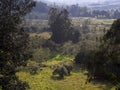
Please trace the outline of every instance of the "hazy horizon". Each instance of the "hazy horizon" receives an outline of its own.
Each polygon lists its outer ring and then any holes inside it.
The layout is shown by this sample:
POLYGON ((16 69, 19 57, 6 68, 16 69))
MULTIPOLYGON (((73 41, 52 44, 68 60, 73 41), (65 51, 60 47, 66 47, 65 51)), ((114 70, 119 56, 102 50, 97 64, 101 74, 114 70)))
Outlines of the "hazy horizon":
POLYGON ((49 3, 54 3, 67 4, 80 4, 85 3, 83 4, 92 3, 99 3, 104 2, 109 0, 38 0, 36 1, 41 1, 49 3))

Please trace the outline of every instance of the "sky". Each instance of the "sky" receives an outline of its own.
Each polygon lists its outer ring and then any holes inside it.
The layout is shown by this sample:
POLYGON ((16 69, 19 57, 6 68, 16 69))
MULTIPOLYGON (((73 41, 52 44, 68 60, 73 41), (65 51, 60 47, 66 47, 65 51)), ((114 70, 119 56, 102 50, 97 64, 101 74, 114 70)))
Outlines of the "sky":
POLYGON ((100 2, 98 3, 103 2, 107 0, 36 0, 38 1, 51 2, 59 3, 66 4, 76 4, 87 3, 96 2, 100 2))

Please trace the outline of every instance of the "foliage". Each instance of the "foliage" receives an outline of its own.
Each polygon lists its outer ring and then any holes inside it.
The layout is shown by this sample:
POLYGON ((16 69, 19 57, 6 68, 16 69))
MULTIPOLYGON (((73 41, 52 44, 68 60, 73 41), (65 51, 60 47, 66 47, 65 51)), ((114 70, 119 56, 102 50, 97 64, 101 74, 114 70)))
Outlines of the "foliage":
POLYGON ((75 43, 79 41, 79 37, 80 35, 79 31, 74 29, 72 26, 71 22, 69 18, 69 14, 67 10, 65 9, 64 9, 60 11, 56 8, 51 8, 49 12, 49 22, 50 28, 52 32, 52 35, 51 40, 55 42, 55 43, 62 44, 65 42, 69 41, 70 40, 75 43))
POLYGON ((64 42, 66 43, 62 44, 63 45, 57 44, 51 40, 49 40, 51 37, 51 31, 46 31, 45 29, 42 33, 41 27, 42 28, 48 27, 47 22, 48 21, 40 20, 27 20, 26 25, 26 27, 32 28, 30 27, 36 27, 37 29, 30 30, 30 42, 29 47, 30 45, 32 53, 33 57, 32 60, 35 60, 40 62, 45 61, 48 59, 52 58, 53 57, 57 55, 55 54, 60 54, 70 56, 74 56, 78 54, 81 49, 86 49, 86 52, 90 50, 93 50, 97 48, 99 44, 100 43, 95 41, 104 35, 104 34, 110 26, 113 21, 114 20, 101 20, 90 18, 74 18, 76 19, 72 19, 73 27, 77 29, 81 33, 80 40, 78 43, 73 43, 72 41, 64 42), (87 26, 87 31, 86 28, 84 28, 82 27, 87 26))
POLYGON ((48 60, 52 55, 51 54, 51 50, 50 52, 49 48, 40 48, 38 49, 34 49, 33 52, 33 58, 32 59, 37 61, 40 62, 48 60))
POLYGON ((63 79, 64 78, 64 74, 65 75, 69 76, 70 75, 73 68, 73 64, 72 66, 73 62, 72 61, 72 64, 65 63, 57 65, 53 72, 53 77, 54 79, 54 75, 59 74, 60 79, 63 79))
POLYGON ((94 79, 101 80, 103 81, 106 80, 110 82, 118 88, 120 88, 119 84, 120 82, 120 60, 119 62, 120 58, 120 35, 119 37, 120 31, 120 25, 119 27, 120 23, 120 19, 116 20, 115 20, 110 29, 103 37, 102 41, 101 39, 101 45, 100 43, 99 49, 91 51, 91 52, 87 54, 87 58, 83 59, 83 62, 81 58, 86 56, 84 54, 80 53, 76 56, 75 62, 76 60, 77 62, 75 63, 80 63, 81 65, 83 64, 85 68, 89 71, 90 77, 94 77, 94 79))
POLYGON ((20 26, 20 24, 22 21, 24 16, 31 11, 33 6, 35 6, 35 2, 32 0, 1 0, 0 3, 0 67, 0 85, 1 85, 3 90, 27 90, 25 89, 29 86, 24 82, 20 81, 16 75, 15 76, 16 70, 16 68, 19 66, 24 65, 26 64, 26 60, 28 60, 29 56, 30 56, 28 52, 28 34, 27 34, 22 26, 20 26))
POLYGON ((31 53, 32 55, 32 60, 39 61, 37 62, 42 62, 47 60, 53 57, 54 55, 55 50, 54 52, 50 47, 50 44, 48 44, 49 46, 45 46, 45 43, 48 41, 49 37, 48 35, 50 34, 42 33, 40 34, 34 34, 36 35, 30 34, 31 35, 30 38, 30 45, 29 43, 31 53))
POLYGON ((80 48, 80 43, 75 44, 70 41, 65 43, 60 47, 60 53, 63 55, 70 56, 74 56, 79 52, 80 48))

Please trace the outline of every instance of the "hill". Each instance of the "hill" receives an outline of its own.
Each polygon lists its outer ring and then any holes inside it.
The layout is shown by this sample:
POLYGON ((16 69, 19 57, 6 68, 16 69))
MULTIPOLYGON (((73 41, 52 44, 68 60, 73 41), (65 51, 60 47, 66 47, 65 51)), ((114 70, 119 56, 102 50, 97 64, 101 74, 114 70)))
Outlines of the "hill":
POLYGON ((88 5, 88 7, 94 10, 109 10, 114 8, 115 9, 120 9, 119 5, 120 7, 120 1, 118 0, 107 0, 107 1, 100 3, 93 3, 88 5))

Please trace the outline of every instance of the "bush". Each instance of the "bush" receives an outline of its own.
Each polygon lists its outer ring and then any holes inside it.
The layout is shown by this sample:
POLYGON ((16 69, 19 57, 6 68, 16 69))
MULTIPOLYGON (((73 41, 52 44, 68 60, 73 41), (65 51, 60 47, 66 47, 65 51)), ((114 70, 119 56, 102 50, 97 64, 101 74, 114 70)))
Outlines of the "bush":
POLYGON ((73 66, 72 65, 68 63, 66 63, 56 66, 56 68, 53 72, 53 75, 59 74, 60 79, 61 78, 64 78, 64 75, 70 75, 71 70, 72 72, 73 66))

